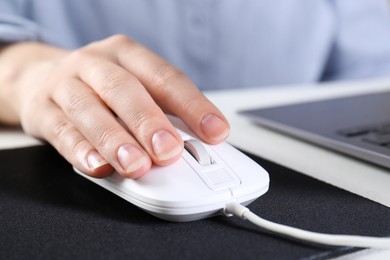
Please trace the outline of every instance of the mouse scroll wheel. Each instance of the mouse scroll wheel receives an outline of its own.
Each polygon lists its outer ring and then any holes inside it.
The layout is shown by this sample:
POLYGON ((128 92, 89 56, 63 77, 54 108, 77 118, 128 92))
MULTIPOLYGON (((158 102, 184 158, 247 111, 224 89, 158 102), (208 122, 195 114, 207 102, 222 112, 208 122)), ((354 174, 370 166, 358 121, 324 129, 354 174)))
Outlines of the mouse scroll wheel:
POLYGON ((187 151, 194 157, 199 164, 203 166, 207 166, 213 164, 214 162, 211 156, 209 155, 204 146, 200 141, 193 139, 188 140, 184 141, 184 146, 187 151))

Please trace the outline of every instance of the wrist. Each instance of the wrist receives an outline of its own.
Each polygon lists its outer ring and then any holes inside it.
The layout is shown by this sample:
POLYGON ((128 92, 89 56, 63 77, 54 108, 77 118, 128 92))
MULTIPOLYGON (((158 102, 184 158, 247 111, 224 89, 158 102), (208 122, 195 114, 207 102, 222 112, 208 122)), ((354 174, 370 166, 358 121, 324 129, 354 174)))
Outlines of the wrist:
POLYGON ((0 75, 0 123, 15 125, 20 124, 19 109, 22 104, 23 96, 27 94, 26 91, 31 91, 31 89, 38 84, 40 79, 45 76, 45 69, 50 62, 54 60, 60 58, 66 54, 66 51, 61 49, 46 45, 41 43, 29 42, 25 42, 7 45, 0 48, 0 68, 2 72, 0 75))

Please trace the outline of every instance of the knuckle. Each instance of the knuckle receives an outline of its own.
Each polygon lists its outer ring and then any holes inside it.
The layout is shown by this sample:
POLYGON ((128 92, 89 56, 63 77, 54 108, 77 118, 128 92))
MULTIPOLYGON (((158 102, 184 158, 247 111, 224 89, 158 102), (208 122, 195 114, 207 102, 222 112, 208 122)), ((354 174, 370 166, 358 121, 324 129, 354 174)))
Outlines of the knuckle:
POLYGON ((102 87, 100 95, 101 94, 103 98, 104 99, 110 99, 117 91, 117 90, 126 85, 129 80, 129 76, 122 72, 116 71, 110 71, 105 73, 106 74, 102 76, 102 81, 101 83, 102 87))
POLYGON ((70 53, 68 57, 70 58, 68 59, 74 62, 79 62, 83 60, 88 60, 95 59, 97 52, 91 47, 92 45, 88 46, 86 46, 75 50, 70 53))
POLYGON ((51 140, 52 139, 60 140, 64 139, 68 139, 72 132, 76 130, 74 126, 68 121, 60 120, 55 120, 55 118, 51 124, 50 131, 51 140))
POLYGON ((110 147, 110 144, 112 144, 116 135, 117 131, 118 130, 113 127, 108 127, 98 126, 94 131, 97 144, 98 147, 102 148, 106 147, 110 147))
POLYGON ((184 77, 184 73, 182 72, 178 69, 174 67, 169 64, 164 62, 156 67, 156 69, 152 78, 152 85, 160 89, 164 89, 168 86, 170 81, 176 79, 183 77, 184 77))
POLYGON ((80 157, 80 153, 84 150, 83 148, 87 143, 86 139, 78 132, 77 128, 72 125, 71 123, 63 121, 55 122, 52 132, 52 137, 49 141, 59 152, 61 154, 66 158, 73 162, 76 158, 80 157))
POLYGON ((67 102, 67 104, 64 108, 65 113, 69 115, 71 117, 78 117, 80 114, 85 112, 88 108, 90 104, 89 99, 90 101, 90 93, 72 93, 74 94, 69 94, 67 102))
POLYGON ((184 111, 188 114, 194 114, 197 109, 202 108, 205 106, 204 102, 204 98, 200 95, 196 95, 198 96, 192 96, 191 99, 187 100, 187 101, 182 103, 182 105, 183 111, 184 111))
POLYGON ((87 142, 85 138, 80 137, 72 140, 70 144, 64 146, 68 146, 69 147, 64 147, 64 151, 70 151, 64 156, 66 157, 70 156, 69 157, 74 160, 79 157, 80 157, 80 152, 84 150, 83 148, 87 142))
POLYGON ((76 145, 74 144, 75 136, 77 136, 77 130, 72 124, 67 121, 59 120, 52 120, 55 121, 51 123, 51 127, 46 131, 47 135, 46 139, 63 155, 68 158, 74 156, 76 153, 76 145))
POLYGON ((145 128, 152 130, 150 126, 152 123, 155 124, 161 121, 161 114, 159 110, 155 109, 146 109, 133 114, 130 120, 131 120, 131 128, 135 129, 136 131, 140 129, 145 128))
POLYGON ((113 44, 114 46, 126 44, 132 44, 135 42, 132 40, 127 36, 123 34, 118 34, 111 36, 105 40, 110 44, 113 44))

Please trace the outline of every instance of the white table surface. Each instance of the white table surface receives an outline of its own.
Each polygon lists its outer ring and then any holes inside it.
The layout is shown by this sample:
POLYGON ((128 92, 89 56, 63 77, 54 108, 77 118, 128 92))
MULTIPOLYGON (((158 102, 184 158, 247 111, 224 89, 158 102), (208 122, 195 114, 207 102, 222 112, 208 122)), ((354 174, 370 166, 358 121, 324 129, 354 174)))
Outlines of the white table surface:
MULTIPOLYGON (((301 86, 284 86, 264 88, 254 88, 235 90, 206 92, 207 97, 214 102, 229 119, 232 129, 228 142, 239 148, 284 166, 364 197, 390 207, 390 171, 383 168, 374 166, 331 151, 272 131, 254 124, 244 117, 237 114, 237 110, 252 108, 268 107, 283 104, 298 103, 304 101, 319 100, 334 97, 347 96, 365 93, 390 91, 390 79, 382 79, 382 80, 351 82, 301 86)), ((0 149, 8 149, 31 146, 40 145, 40 141, 26 135, 19 129, 0 127, 0 149)), ((390 259, 390 250, 365 250, 353 254, 341 257, 340 259, 390 259)))

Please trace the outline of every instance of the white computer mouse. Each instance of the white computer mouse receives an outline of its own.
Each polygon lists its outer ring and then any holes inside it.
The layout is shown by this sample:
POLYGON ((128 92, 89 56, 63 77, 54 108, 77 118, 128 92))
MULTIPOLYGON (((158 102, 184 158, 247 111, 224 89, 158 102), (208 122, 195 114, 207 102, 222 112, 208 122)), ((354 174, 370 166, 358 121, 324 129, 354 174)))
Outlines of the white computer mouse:
POLYGON ((103 179, 92 178, 75 169, 82 176, 94 182, 153 215, 164 220, 179 222, 192 221, 216 215, 222 213, 228 201, 234 201, 247 205, 268 191, 269 183, 269 177, 267 172, 259 165, 244 154, 225 142, 217 145, 209 145, 202 142, 192 134, 182 121, 175 117, 168 116, 181 135, 185 144, 185 149, 181 158, 173 164, 165 167, 153 166, 150 171, 140 178, 135 180, 122 178, 117 172, 103 179))

